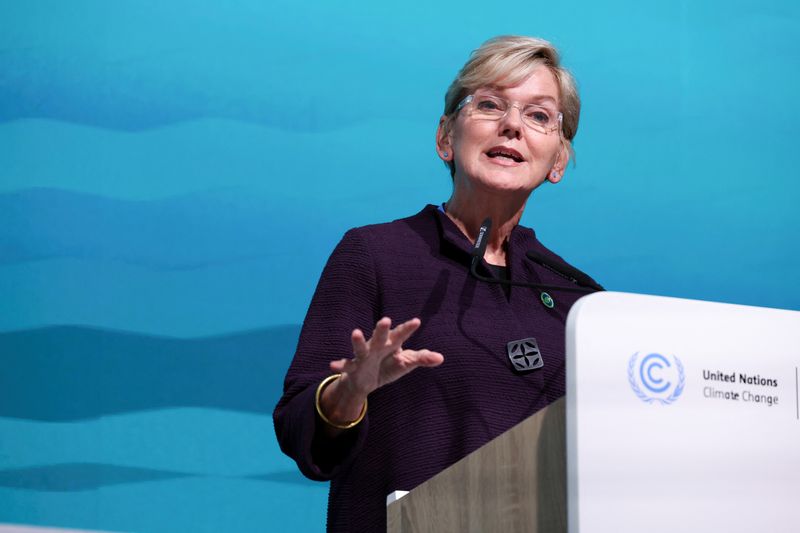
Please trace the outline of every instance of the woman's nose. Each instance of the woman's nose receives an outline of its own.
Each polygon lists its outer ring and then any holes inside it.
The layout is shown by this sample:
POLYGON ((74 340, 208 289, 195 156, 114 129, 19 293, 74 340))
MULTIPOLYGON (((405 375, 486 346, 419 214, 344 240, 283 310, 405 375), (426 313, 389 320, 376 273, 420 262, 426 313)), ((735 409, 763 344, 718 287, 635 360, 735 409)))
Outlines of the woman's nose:
POLYGON ((520 138, 522 134, 523 123, 522 120, 522 110, 518 105, 514 104, 509 107, 500 122, 500 125, 502 134, 511 138, 520 138))

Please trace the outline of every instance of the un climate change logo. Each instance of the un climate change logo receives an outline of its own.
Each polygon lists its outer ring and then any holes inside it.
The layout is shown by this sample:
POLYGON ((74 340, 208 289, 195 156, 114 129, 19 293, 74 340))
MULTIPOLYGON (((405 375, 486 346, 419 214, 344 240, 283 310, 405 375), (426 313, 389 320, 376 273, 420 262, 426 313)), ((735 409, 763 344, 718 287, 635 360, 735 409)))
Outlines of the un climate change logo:
POLYGON ((681 361, 674 355, 669 358, 657 353, 651 353, 639 359, 639 351, 630 358, 628 365, 628 379, 632 389, 638 398, 644 402, 649 403, 658 402, 663 405, 669 405, 679 398, 685 388, 685 373, 681 361))

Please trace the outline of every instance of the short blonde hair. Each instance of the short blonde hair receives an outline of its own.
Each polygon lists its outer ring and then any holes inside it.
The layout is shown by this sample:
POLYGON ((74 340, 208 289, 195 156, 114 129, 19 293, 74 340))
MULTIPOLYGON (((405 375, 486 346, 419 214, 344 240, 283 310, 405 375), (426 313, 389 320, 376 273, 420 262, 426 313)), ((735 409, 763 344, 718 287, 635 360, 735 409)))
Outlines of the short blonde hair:
MULTIPOLYGON (((571 144, 577 132, 581 105, 575 80, 569 71, 560 65, 560 58, 557 49, 546 40, 531 37, 507 35, 492 38, 473 51, 468 61, 462 68, 448 89, 445 98, 444 115, 448 116, 444 127, 446 132, 457 113, 457 107, 463 98, 480 88, 490 86, 501 88, 514 86, 525 80, 537 67, 544 65, 552 72, 559 88, 560 105, 563 116, 562 137, 571 157, 575 155, 571 144)), ((452 176, 455 170, 453 161, 447 161, 452 176)))

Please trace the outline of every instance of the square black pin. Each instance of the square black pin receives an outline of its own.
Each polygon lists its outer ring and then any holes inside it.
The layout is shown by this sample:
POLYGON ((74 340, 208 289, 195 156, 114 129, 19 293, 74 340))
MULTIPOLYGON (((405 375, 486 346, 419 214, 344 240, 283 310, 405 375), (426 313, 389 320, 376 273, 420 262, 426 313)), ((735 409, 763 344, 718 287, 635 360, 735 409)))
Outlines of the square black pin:
POLYGON ((544 364, 536 339, 531 337, 523 339, 511 341, 507 344, 507 354, 515 370, 519 372, 528 372, 543 367, 544 364))

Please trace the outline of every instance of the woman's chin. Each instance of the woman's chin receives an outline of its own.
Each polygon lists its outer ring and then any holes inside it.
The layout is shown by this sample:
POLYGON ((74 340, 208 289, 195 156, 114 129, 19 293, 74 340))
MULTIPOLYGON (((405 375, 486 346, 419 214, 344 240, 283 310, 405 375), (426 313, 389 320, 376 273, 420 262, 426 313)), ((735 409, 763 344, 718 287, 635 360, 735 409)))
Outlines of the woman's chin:
POLYGON ((496 170, 486 173, 481 177, 472 181, 476 187, 490 192, 524 193, 528 194, 540 184, 527 173, 520 172, 520 169, 514 169, 514 171, 496 170))

